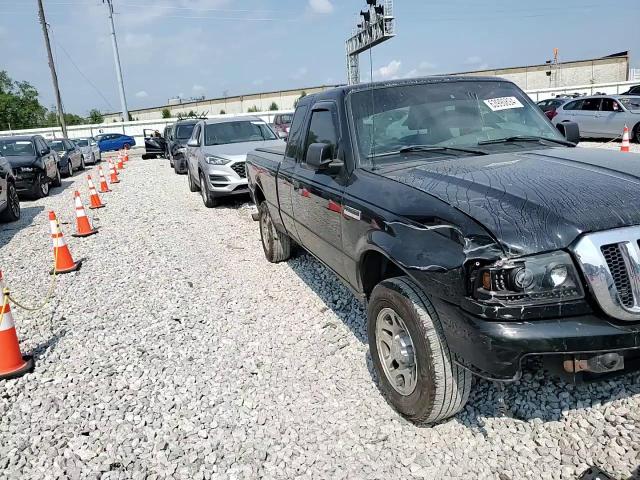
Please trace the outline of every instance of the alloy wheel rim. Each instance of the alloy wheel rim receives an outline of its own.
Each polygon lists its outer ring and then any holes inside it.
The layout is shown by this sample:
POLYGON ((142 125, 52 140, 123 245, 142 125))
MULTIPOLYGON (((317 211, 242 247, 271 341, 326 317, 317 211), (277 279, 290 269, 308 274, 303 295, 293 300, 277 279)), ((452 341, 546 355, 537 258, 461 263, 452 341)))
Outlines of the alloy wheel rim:
POLYGON ((71 162, 71 160, 68 164, 69 176, 72 176, 73 172, 73 166, 71 162))
POLYGON ((404 396, 410 396, 414 391, 417 384, 417 365, 413 340, 402 318, 391 308, 382 308, 376 319, 376 347, 384 373, 388 381, 397 393, 404 396))
POLYGON ((273 233, 272 224, 269 213, 265 212, 261 217, 261 231, 263 243, 265 247, 269 250, 271 249, 271 244, 274 237, 273 233))
POLYGON ((45 180, 43 180, 41 184, 41 191, 45 196, 48 194, 49 190, 49 185, 47 181, 45 180))
POLYGON ((200 185, 201 195, 204 202, 208 201, 207 200, 207 193, 206 193, 204 177, 201 176, 200 179, 200 185))

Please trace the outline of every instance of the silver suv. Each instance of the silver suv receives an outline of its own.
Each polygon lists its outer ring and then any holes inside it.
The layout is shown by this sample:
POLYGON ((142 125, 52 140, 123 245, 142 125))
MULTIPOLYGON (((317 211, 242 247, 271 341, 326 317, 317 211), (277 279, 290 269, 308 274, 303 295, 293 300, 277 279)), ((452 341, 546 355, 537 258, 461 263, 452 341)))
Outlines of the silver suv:
POLYGON ((210 208, 215 206, 219 197, 248 193, 245 165, 247 153, 257 148, 284 146, 284 142, 278 138, 271 128, 261 118, 246 116, 203 120, 197 123, 186 146, 187 174, 189 187, 192 192, 200 191, 205 205, 210 208))

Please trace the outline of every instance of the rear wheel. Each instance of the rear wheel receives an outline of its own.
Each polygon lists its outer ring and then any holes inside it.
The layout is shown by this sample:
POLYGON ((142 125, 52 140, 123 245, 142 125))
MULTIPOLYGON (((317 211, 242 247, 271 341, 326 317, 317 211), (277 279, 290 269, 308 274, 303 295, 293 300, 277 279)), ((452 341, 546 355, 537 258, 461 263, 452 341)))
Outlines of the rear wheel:
POLYGON ((19 220, 21 211, 20 210, 20 203, 17 191, 15 185, 12 183, 8 183, 7 188, 7 206, 5 210, 0 214, 0 221, 5 222, 11 222, 19 220))
POLYGON ((271 218, 266 201, 264 201, 258 206, 260 229, 261 239, 265 256, 269 262, 276 263, 284 261, 289 259, 291 255, 291 240, 289 236, 278 231, 275 227, 271 218))
POLYGON ((200 173, 200 190, 204 205, 208 208, 212 208, 216 206, 216 200, 214 196, 209 192, 206 180, 204 174, 200 173))
POLYGON ((391 404, 404 416, 417 423, 434 423, 452 416, 462 409, 468 400, 472 379, 472 374, 454 362, 441 327, 438 315, 430 301, 417 284, 407 276, 384 280, 373 289, 368 308, 368 333, 370 352, 380 379, 381 387, 391 404))
POLYGON ((126 150, 130 149, 130 145, 129 143, 125 143, 123 146, 124 149, 126 150))
POLYGON ((633 130, 633 141, 634 139, 636 143, 640 144, 640 123, 636 124, 633 130))

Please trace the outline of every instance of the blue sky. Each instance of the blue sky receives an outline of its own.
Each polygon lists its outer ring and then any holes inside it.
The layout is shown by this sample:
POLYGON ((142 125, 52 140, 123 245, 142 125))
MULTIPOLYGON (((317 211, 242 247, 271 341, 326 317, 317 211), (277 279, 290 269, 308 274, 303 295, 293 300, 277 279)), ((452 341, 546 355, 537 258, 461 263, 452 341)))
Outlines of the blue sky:
MULTIPOLYGON (((357 22, 364 0, 114 0, 118 35, 129 107, 138 108, 163 104, 173 95, 219 97, 226 91, 228 95, 345 82, 344 41, 357 22)), ((635 0, 616 0, 614 11, 595 0, 527 0, 395 0, 398 36, 373 50, 374 78, 431 74, 542 63, 551 56, 554 47, 560 48, 560 60, 592 58, 632 48, 632 65, 640 68, 640 11, 635 0)), ((106 112, 120 109, 106 11, 100 0, 44 0, 47 19, 53 30, 53 43, 65 109, 82 115, 94 107, 106 112)), ((6 69, 14 79, 26 80, 38 87, 44 105, 53 105, 52 89, 35 0, 0 0, 0 69, 6 69)), ((369 77, 369 55, 360 57, 364 80, 369 77)))

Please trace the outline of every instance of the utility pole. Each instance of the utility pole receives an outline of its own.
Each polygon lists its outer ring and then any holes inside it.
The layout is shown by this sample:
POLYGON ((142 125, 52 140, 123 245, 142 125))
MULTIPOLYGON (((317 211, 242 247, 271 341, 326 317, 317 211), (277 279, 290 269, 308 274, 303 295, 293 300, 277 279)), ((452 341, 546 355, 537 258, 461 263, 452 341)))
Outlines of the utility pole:
POLYGON ((129 114, 125 95, 123 79, 118 48, 113 17, 113 9, 112 0, 102 0, 107 5, 111 29, 112 45, 114 54, 114 58, 121 102, 122 118, 123 121, 129 121, 129 114))
POLYGON ((60 125, 62 129, 63 137, 68 138, 66 125, 64 117, 64 113, 60 94, 57 75, 56 72, 51 48, 42 0, 37 0, 39 11, 39 18, 42 28, 48 57, 48 61, 51 73, 57 106, 57 112, 60 125))

